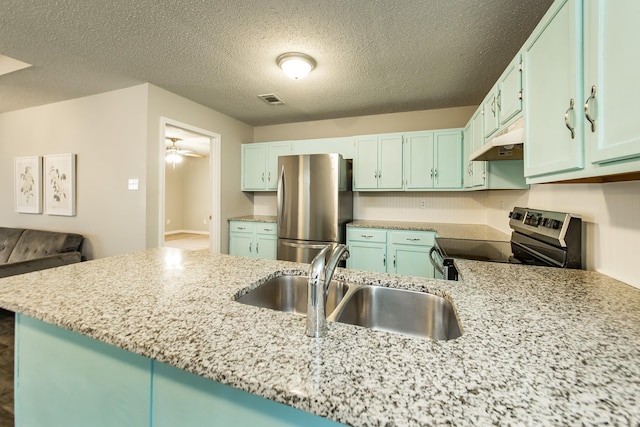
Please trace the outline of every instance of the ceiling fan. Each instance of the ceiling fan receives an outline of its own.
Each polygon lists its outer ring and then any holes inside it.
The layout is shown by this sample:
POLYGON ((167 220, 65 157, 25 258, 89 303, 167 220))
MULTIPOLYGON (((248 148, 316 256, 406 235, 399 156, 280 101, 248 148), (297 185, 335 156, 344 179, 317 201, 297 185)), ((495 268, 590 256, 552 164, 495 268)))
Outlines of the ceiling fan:
POLYGON ((181 149, 175 144, 183 139, 172 137, 167 137, 166 139, 172 142, 171 146, 166 147, 165 159, 168 163, 172 163, 174 169, 177 163, 181 163, 183 160, 183 156, 186 156, 198 158, 205 158, 207 155, 199 154, 190 150, 185 149, 181 149))

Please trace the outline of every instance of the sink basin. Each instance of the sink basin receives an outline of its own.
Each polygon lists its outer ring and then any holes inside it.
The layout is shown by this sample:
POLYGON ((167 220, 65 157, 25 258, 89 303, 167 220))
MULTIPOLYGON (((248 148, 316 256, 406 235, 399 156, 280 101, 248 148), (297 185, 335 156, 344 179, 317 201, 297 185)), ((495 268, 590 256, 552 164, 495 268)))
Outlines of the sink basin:
MULTIPOLYGON (((240 303, 287 312, 306 315, 307 305, 308 280, 307 276, 289 276, 285 275, 271 279, 238 299, 236 301, 240 303)), ((333 312, 337 306, 349 289, 349 285, 341 281, 332 281, 330 286, 327 300, 326 311, 327 315, 333 312)))
POLYGON ((332 317, 338 322, 362 326, 377 330, 436 340, 448 340, 457 338, 462 335, 453 305, 446 299, 432 294, 378 286, 366 285, 355 290, 332 317))

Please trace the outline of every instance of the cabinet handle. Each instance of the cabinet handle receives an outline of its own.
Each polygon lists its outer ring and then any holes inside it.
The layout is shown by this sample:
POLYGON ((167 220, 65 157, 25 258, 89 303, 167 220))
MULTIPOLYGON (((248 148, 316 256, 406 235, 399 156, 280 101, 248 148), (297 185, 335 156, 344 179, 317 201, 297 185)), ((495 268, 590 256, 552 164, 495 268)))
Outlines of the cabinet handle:
POLYGON ((495 107, 496 102, 496 98, 494 97, 491 103, 491 111, 494 117, 495 117, 496 111, 495 107))
POLYGON ((386 269, 386 254, 387 253, 383 254, 383 265, 386 269))
POLYGON ((247 228, 245 227, 237 227, 238 230, 244 230, 247 228))
POLYGON ((250 241, 249 246, 249 252, 252 253, 252 244, 250 241))
POLYGON ((396 257, 394 254, 393 259, 393 267, 396 268, 396 257))
POLYGON ((259 253, 259 244, 257 241, 256 246, 256 254, 259 253))
POLYGON ((272 181, 271 180, 271 174, 269 171, 268 176, 268 182, 272 181))
POLYGON ((406 238, 407 241, 419 241, 422 239, 418 238, 406 238))
POLYGON ((500 111, 501 111, 501 90, 498 91, 497 100, 497 110, 500 111))
POLYGON ((267 232, 269 232, 273 231, 273 229, 267 228, 262 229, 267 232))
POLYGON ((369 239, 373 237, 373 235, 366 235, 362 234, 361 237, 367 239, 369 239))
POLYGON ((430 177, 433 178, 434 176, 434 170, 435 169, 431 168, 430 173, 430 177))
POLYGON ((436 167, 434 170, 434 176, 436 179, 438 175, 438 171, 436 167))
POLYGON ((591 88, 591 93, 584 105, 584 110, 586 119, 588 120, 591 125, 591 132, 595 132, 596 128, 596 124, 595 119, 591 116, 589 112, 590 104, 591 100, 595 100, 596 88, 595 84, 591 88))
POLYGON ((381 175, 381 171, 378 171, 378 178, 381 178, 382 174, 381 175))
POLYGON ((265 181, 265 176, 264 171, 261 175, 261 179, 264 184, 265 181))
POLYGON ((573 98, 571 98, 570 101, 570 105, 568 109, 566 111, 564 117, 565 124, 568 130, 569 129, 570 130, 571 138, 571 139, 575 139, 575 129, 570 125, 569 120, 569 113, 573 111, 575 102, 573 98))

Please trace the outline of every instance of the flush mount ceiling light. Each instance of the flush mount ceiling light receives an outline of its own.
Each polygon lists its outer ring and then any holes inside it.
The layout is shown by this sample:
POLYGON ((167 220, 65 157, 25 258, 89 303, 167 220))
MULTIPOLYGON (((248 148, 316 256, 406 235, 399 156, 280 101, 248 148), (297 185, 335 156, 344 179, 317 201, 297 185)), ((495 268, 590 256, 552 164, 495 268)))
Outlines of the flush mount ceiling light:
POLYGON ((291 53, 285 53, 279 56, 276 61, 278 65, 289 78, 296 79, 301 79, 305 77, 315 68, 316 64, 315 60, 311 57, 303 53, 289 52, 291 53))

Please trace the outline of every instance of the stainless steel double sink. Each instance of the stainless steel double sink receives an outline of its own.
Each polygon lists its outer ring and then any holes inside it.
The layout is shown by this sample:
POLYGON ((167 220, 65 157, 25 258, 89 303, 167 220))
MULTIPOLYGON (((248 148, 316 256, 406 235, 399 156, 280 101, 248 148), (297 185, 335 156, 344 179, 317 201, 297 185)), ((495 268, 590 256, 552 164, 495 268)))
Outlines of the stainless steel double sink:
MULTIPOLYGON (((449 340, 457 338, 462 334, 454 306, 446 299, 432 294, 401 289, 370 285, 363 285, 333 280, 330 285, 326 308, 327 320, 350 324, 393 333, 436 340, 449 340)), ((240 303, 298 314, 306 314, 308 282, 306 276, 296 276, 286 275, 271 279, 236 300, 240 303)))

